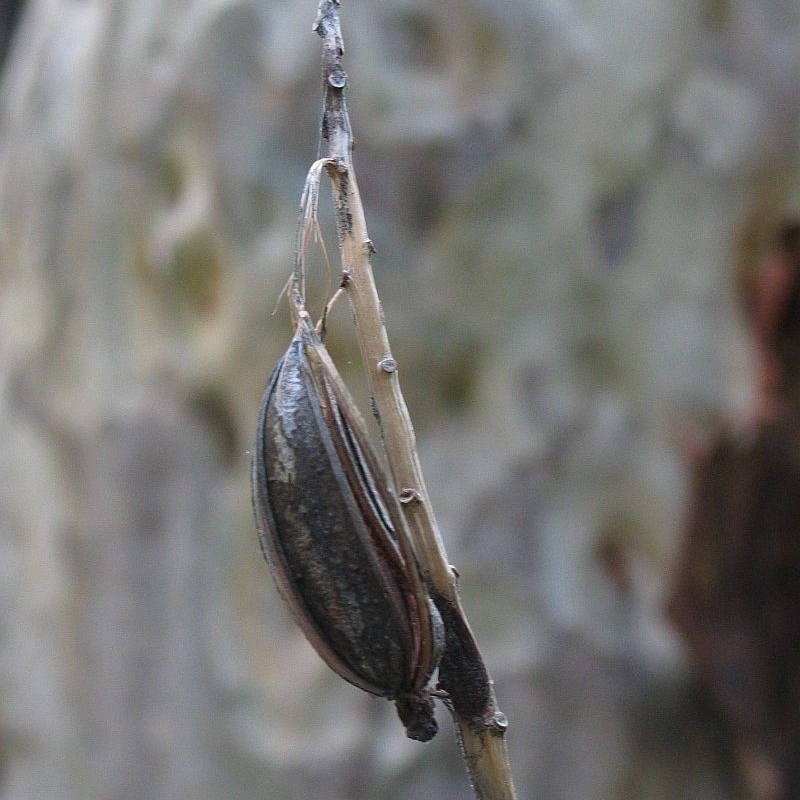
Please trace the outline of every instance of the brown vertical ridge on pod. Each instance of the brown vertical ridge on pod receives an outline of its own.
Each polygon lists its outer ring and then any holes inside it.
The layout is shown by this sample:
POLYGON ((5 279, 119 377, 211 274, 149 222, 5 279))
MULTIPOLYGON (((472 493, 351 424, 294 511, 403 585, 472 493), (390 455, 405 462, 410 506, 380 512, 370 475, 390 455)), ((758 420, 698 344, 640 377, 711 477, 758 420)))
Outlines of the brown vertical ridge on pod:
POLYGON ((270 377, 261 405, 252 469, 253 502, 261 546, 280 591, 307 638, 327 664, 348 681, 370 693, 396 700, 409 737, 426 741, 437 732, 427 685, 440 657, 443 640, 441 618, 428 597, 397 506, 366 433, 364 422, 307 316, 301 316, 295 336, 270 377))

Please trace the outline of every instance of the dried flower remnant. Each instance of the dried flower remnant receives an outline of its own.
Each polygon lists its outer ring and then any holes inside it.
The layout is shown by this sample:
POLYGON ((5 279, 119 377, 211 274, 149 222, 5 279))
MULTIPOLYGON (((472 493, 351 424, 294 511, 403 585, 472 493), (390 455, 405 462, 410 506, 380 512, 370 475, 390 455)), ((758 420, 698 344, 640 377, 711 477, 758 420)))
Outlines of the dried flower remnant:
POLYGON ((427 742, 437 731, 428 684, 442 652, 444 636, 440 616, 428 595, 399 510, 370 443, 361 416, 306 313, 300 311, 296 335, 271 375, 261 404, 252 470, 253 501, 261 546, 280 591, 307 638, 327 664, 349 682, 370 693, 394 700, 409 737, 427 742))
POLYGON ((507 719, 498 709, 490 677, 460 604, 453 569, 449 566, 421 473, 413 428, 400 388, 369 259, 373 252, 351 158, 354 143, 344 93, 348 81, 341 62, 344 50, 338 14, 340 0, 320 0, 314 30, 322 37, 324 97, 321 131, 328 152, 311 166, 302 197, 295 270, 286 287, 297 330, 293 343, 271 377, 262 405, 253 472, 254 504, 263 547, 280 589, 311 642, 334 670, 365 690, 394 699, 409 737, 428 741, 436 731, 431 697, 442 696, 454 719, 459 744, 477 800, 516 800, 505 741, 507 719), (383 476, 366 435, 363 421, 318 336, 336 299, 346 294, 349 300, 384 455, 392 477, 391 485, 383 476), (328 260, 316 215, 320 178, 324 172, 331 181, 342 271, 340 287, 328 303, 316 329, 305 311, 305 256, 312 241, 320 245, 326 265, 328 260), (438 664, 439 689, 426 688, 438 664))

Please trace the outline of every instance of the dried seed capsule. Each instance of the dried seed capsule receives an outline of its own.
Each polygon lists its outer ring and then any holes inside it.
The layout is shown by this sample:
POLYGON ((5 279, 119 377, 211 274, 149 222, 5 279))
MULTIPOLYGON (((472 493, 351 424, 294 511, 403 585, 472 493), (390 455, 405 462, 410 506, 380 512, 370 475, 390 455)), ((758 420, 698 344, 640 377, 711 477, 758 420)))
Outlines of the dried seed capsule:
POLYGON ((252 468, 253 502, 261 545, 279 589, 309 641, 330 667, 351 683, 371 693, 394 700, 409 736, 426 742, 437 732, 427 684, 439 660, 444 640, 441 619, 426 590, 397 505, 366 434, 364 422, 311 323, 304 315, 290 346, 272 373, 262 401, 252 468))

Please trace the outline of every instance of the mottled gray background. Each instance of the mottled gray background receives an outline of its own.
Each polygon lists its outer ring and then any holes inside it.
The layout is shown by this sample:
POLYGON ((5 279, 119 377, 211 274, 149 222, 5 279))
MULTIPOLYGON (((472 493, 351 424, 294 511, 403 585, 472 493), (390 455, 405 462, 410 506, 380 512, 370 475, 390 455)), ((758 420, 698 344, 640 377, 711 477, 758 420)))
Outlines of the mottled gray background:
MULTIPOLYGON (((374 267, 424 466, 451 560, 461 571, 464 601, 511 724, 509 746, 520 798, 713 800, 733 797, 720 732, 692 684, 683 650, 662 612, 687 489, 678 444, 694 419, 742 412, 751 390, 750 348, 736 300, 734 275, 750 268, 777 219, 799 210, 800 6, 795 0, 346 0, 342 10, 357 168, 376 254, 374 267)), ((300 189, 317 150, 320 97, 314 0, 29 0, 4 64, 0 150, 0 792, 2 800, 465 799, 471 795, 444 710, 441 735, 429 746, 407 741, 390 705, 366 696, 329 673, 288 618, 258 552, 249 501, 248 460, 260 390, 292 332, 280 291, 291 268, 300 189)), ((343 304, 331 321, 331 349, 363 401, 348 313, 343 304)), ((320 308, 328 291, 320 260, 311 300, 320 308)))

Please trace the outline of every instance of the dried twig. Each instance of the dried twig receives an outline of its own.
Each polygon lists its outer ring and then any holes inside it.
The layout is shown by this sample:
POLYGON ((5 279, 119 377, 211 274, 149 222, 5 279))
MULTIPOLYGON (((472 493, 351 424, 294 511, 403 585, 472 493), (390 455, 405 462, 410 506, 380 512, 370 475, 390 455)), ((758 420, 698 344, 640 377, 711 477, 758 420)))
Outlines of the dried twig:
POLYGON ((515 794, 505 746, 506 717, 498 710, 492 685, 481 655, 460 604, 453 570, 449 565, 428 496, 417 455, 413 428, 399 384, 397 365, 390 348, 369 258, 375 250, 369 237, 352 162, 353 140, 344 92, 348 80, 342 65, 343 44, 338 14, 339 0, 320 0, 315 29, 323 39, 323 71, 324 103, 322 133, 328 145, 327 158, 318 163, 327 170, 332 183, 342 265, 342 281, 352 306, 361 352, 390 470, 424 575, 446 627, 446 644, 439 670, 439 687, 448 695, 446 702, 455 719, 462 751, 477 799, 482 800, 514 800, 515 794))

